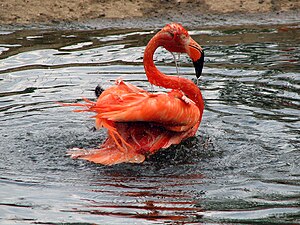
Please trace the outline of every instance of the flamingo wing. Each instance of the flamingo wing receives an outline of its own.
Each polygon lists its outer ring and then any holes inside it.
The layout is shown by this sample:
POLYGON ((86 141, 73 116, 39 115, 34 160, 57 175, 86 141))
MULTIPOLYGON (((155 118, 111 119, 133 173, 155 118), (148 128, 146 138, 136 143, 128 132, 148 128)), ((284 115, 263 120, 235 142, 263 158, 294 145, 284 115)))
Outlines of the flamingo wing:
POLYGON ((105 127, 108 131, 108 137, 104 143, 97 149, 93 149, 88 151, 81 149, 74 149, 69 152, 72 158, 79 158, 106 165, 110 165, 124 162, 139 163, 145 161, 145 155, 150 155, 162 148, 166 148, 173 144, 177 144, 187 137, 193 136, 198 126, 200 111, 196 105, 179 91, 172 91, 168 93, 159 93, 153 94, 145 91, 132 85, 129 85, 122 81, 118 81, 116 86, 113 86, 103 92, 96 102, 85 99, 86 103, 67 104, 67 105, 84 107, 84 109, 75 111, 86 111, 95 112, 96 128, 105 127))
POLYGON ((119 122, 146 122, 159 124, 169 130, 180 132, 189 130, 191 128, 198 122, 200 115, 200 111, 196 105, 179 91, 172 91, 168 93, 162 93, 154 94, 143 91, 143 92, 130 91, 121 89, 116 90, 115 88, 113 91, 107 90, 108 92, 101 96, 95 104, 89 105, 87 111, 97 112, 96 119, 101 120, 105 119, 110 121, 119 122))

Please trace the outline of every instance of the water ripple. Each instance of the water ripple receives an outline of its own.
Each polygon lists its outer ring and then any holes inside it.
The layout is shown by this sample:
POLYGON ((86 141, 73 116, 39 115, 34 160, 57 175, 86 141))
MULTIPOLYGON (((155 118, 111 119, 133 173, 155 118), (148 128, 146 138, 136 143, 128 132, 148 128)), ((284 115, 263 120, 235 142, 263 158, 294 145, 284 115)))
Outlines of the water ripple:
MULTIPOLYGON (((283 27, 276 26, 256 27, 228 27, 197 29, 190 31, 194 38, 205 48, 206 60, 204 71, 200 84, 206 106, 201 126, 195 138, 191 138, 181 144, 159 152, 140 165, 123 164, 112 167, 106 167, 68 158, 65 153, 67 149, 74 147, 94 148, 105 139, 105 131, 91 132, 94 122, 88 115, 72 113, 69 108, 59 107, 56 102, 81 102, 83 97, 95 100, 94 89, 98 84, 107 89, 117 78, 121 78, 147 90, 152 90, 146 79, 142 63, 144 47, 153 34, 152 30, 125 29, 77 31, 73 30, 23 30, 1 33, 0 46, 0 134, 1 142, 0 171, 0 191, 1 223, 42 224, 191 224, 195 223, 214 224, 294 224, 299 223, 300 145, 300 80, 299 59, 300 53, 299 26, 291 24, 283 27)), ((168 74, 177 75, 173 58, 166 50, 159 50, 153 58, 159 69, 168 74)), ((194 71, 188 58, 182 54, 180 58, 180 75, 195 80, 194 71)), ((154 87, 160 91, 165 89, 154 87)))

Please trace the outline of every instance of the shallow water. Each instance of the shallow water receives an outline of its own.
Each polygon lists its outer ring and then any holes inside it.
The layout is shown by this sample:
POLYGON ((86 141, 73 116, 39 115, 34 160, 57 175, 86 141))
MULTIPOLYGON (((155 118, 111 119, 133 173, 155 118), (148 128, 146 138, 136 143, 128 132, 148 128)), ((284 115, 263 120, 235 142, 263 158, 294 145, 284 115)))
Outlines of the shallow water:
MULTIPOLYGON (((188 139, 184 143, 159 152, 142 164, 124 164, 108 167, 71 159, 65 154, 68 149, 74 147, 95 147, 105 139, 105 131, 92 132, 93 122, 89 114, 71 112, 71 108, 58 106, 57 102, 80 102, 84 96, 94 100, 94 89, 98 83, 107 88, 116 78, 121 78, 147 90, 151 89, 144 74, 142 60, 145 46, 156 30, 129 29, 97 30, 22 30, 0 32, 0 136, 1 140, 0 171, 0 224, 7 224, 213 224, 300 224, 300 218, 300 56, 300 26, 291 24, 276 26, 218 27, 191 29, 190 34, 205 48, 206 62, 200 85, 206 104, 203 120, 196 137, 188 139)), ((176 74, 172 55, 161 48, 155 55, 155 62, 161 70, 168 74, 176 74)), ((180 74, 191 79, 195 78, 193 67, 187 57, 182 54, 180 62, 180 74)))

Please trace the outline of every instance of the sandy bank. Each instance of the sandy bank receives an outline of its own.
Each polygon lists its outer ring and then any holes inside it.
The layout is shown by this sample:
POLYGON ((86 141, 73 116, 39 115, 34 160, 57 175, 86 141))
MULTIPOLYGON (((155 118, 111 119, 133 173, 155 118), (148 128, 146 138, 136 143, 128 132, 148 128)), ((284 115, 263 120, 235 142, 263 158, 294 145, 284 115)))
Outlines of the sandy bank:
POLYGON ((174 16, 183 18, 189 15, 216 15, 229 14, 234 15, 235 13, 246 14, 252 14, 274 12, 278 12, 299 11, 300 7, 300 1, 296 0, 193 0, 131 0, 118 0, 114 1, 108 0, 64 0, 66 1, 54 0, 41 1, 39 0, 3 0, 0 4, 0 24, 4 25, 24 24, 38 23, 51 24, 60 22, 85 21, 93 19, 106 18, 110 19, 135 18, 149 18, 170 17, 174 16))

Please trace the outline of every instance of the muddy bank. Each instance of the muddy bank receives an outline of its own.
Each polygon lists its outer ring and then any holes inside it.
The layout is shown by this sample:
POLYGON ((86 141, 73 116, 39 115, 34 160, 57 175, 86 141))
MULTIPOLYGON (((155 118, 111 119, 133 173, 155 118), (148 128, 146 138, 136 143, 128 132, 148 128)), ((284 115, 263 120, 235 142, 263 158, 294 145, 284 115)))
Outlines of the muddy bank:
POLYGON ((194 15, 195 18, 208 19, 223 15, 233 16, 240 15, 241 19, 251 17, 252 14, 259 15, 269 13, 276 16, 278 14, 289 16, 289 11, 293 15, 297 17, 300 7, 300 2, 297 0, 252 0, 248 1, 244 0, 197 0, 193 1, 189 0, 163 0, 159 1, 153 0, 119 0, 115 1, 105 0, 68 0, 64 1, 54 0, 50 0, 42 2, 39 0, 5 0, 0 3, 0 24, 5 25, 28 24, 52 24, 64 22, 82 22, 97 19, 115 20, 116 19, 136 19, 136 20, 148 18, 155 19, 165 18, 183 20, 194 15))

